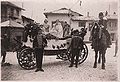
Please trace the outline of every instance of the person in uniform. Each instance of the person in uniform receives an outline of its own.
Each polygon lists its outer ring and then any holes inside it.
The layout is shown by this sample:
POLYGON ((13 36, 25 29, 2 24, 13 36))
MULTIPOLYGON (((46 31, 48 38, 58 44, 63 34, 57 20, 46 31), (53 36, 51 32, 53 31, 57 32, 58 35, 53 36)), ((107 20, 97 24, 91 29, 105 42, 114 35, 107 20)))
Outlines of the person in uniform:
POLYGON ((72 37, 71 44, 70 44, 72 56, 71 57, 71 63, 69 67, 73 67, 74 62, 75 60, 75 67, 77 68, 78 67, 78 63, 80 51, 82 44, 82 40, 83 42, 82 37, 79 36, 79 31, 77 30, 75 30, 72 37))
POLYGON ((69 48, 67 49, 71 49, 72 56, 71 57, 71 63, 69 67, 73 67, 73 65, 75 60, 75 67, 78 68, 78 63, 80 51, 83 45, 83 40, 81 36, 79 35, 79 31, 78 30, 74 30, 72 33, 72 35, 62 38, 58 38, 59 40, 63 40, 68 38, 72 38, 70 44, 69 48))
POLYGON ((1 37, 1 56, 3 56, 2 60, 2 64, 6 63, 5 62, 6 57, 6 53, 9 47, 8 36, 9 35, 5 34, 4 34, 2 39, 1 37))
POLYGON ((107 37, 107 41, 106 44, 107 42, 107 46, 109 49, 111 44, 112 46, 110 35, 107 29, 107 20, 104 19, 104 16, 102 12, 100 12, 99 15, 99 19, 98 24, 102 27, 103 31, 107 37))
MULTIPOLYGON (((104 32, 107 37, 106 44, 107 42, 107 46, 109 49, 111 44, 112 46, 112 44, 111 40, 110 35, 107 29, 107 21, 108 20, 104 19, 104 15, 101 11, 99 14, 99 19, 98 23, 94 23, 96 24, 94 25, 93 25, 93 29, 94 27, 96 25, 101 27, 103 32, 104 32)), ((90 39, 91 41, 92 39, 92 34, 93 30, 92 28, 90 39)), ((93 50, 94 43, 91 44, 93 50)))
POLYGON ((33 41, 33 45, 34 51, 36 58, 36 68, 38 68, 34 71, 36 72, 40 71, 44 72, 44 70, 42 68, 43 55, 44 47, 45 47, 47 43, 45 35, 43 34, 41 29, 40 28, 36 36, 35 35, 35 39, 33 41))

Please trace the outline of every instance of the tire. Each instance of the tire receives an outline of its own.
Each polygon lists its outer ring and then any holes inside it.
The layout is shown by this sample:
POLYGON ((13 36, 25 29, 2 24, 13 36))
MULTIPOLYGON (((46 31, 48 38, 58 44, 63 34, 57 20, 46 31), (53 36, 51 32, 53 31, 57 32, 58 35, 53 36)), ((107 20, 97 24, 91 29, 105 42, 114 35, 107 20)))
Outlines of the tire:
POLYGON ((32 48, 26 48, 24 49, 19 53, 18 60, 19 65, 24 69, 29 70, 34 69, 36 66, 36 61, 34 53, 32 48))

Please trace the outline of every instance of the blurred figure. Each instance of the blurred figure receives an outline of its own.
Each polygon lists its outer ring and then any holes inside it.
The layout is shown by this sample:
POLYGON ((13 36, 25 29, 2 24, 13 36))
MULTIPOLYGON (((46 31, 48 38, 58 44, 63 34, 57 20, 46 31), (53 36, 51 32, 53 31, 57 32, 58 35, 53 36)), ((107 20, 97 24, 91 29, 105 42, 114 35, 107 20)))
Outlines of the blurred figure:
POLYGON ((49 32, 50 24, 49 26, 48 21, 49 20, 45 19, 43 25, 43 31, 45 32, 49 32))
POLYGON ((60 21, 58 20, 56 20, 56 22, 50 32, 50 34, 54 35, 54 36, 62 38, 63 36, 63 28, 60 21))
POLYGON ((117 55, 118 49, 118 38, 115 43, 115 53, 114 57, 118 56, 117 55))
POLYGON ((9 35, 5 34, 4 34, 2 39, 1 37, 1 56, 3 56, 2 60, 1 64, 2 62, 2 66, 5 62, 6 56, 6 53, 9 47, 9 41, 8 43, 9 39, 8 41, 8 36, 9 35))
POLYGON ((70 33, 70 26, 65 20, 65 23, 63 27, 63 37, 65 37, 69 35, 70 33))

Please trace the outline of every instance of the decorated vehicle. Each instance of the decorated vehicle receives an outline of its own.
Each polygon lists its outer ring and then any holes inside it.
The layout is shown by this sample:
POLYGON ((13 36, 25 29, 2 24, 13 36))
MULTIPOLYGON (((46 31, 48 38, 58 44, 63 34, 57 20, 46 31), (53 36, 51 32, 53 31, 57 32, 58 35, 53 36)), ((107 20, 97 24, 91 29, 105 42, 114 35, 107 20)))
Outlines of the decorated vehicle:
MULTIPOLYGON (((64 34, 66 30, 64 30, 65 28, 64 26, 64 29, 61 21, 57 21, 53 27, 49 32, 42 32, 45 34, 47 41, 47 43, 44 49, 44 55, 50 56, 52 55, 56 55, 57 57, 56 59, 66 60, 67 62, 67 60, 71 61, 71 52, 70 48, 68 48, 70 44, 70 39, 63 40, 59 40, 55 38, 63 38, 63 34, 64 34)), ((22 45, 17 52, 17 56, 19 65, 23 68, 28 70, 33 69, 35 68, 36 64, 34 52, 33 44, 32 40, 34 39, 33 36, 34 38, 36 31, 37 33, 38 28, 42 29, 43 27, 42 25, 32 24, 30 25, 29 25, 25 28, 24 33, 24 43, 22 43, 22 45)), ((83 43, 82 48, 80 52, 81 55, 79 57, 79 64, 83 63, 86 59, 88 55, 88 49, 85 43, 83 43)), ((84 37, 86 33, 86 29, 84 28, 83 28, 80 33, 80 36, 84 37)), ((74 30, 69 30, 68 34, 71 35, 74 30)), ((66 37, 65 35, 64 37, 66 37)))

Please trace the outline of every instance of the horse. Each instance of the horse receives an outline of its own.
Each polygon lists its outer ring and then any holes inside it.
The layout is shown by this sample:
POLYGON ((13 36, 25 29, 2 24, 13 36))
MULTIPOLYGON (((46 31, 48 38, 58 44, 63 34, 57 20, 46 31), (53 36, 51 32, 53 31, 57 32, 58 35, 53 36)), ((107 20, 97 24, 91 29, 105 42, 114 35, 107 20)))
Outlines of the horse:
POLYGON ((92 36, 92 48, 94 49, 95 53, 95 59, 93 68, 97 68, 97 63, 98 53, 99 51, 99 56, 98 63, 100 63, 101 62, 101 58, 102 58, 102 69, 105 69, 105 64, 106 60, 105 56, 107 48, 107 41, 106 43, 107 38, 106 40, 107 37, 103 31, 105 29, 101 27, 98 23, 94 23, 91 34, 92 36))

